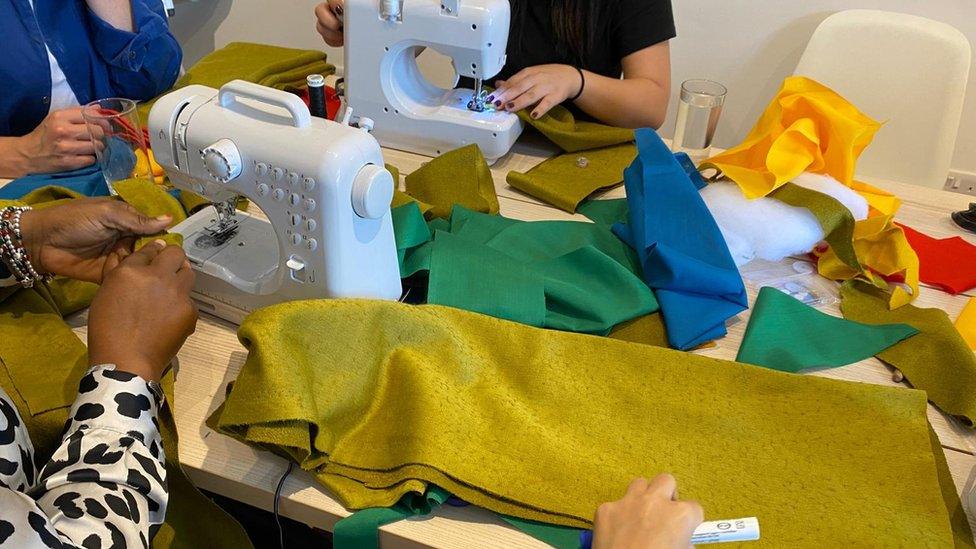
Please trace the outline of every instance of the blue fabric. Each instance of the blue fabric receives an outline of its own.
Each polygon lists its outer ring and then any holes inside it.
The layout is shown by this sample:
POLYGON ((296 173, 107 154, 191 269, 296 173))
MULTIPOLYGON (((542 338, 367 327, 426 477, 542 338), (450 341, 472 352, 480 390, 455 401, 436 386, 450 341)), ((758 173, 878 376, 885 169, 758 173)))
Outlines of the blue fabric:
POLYGON ((726 335, 725 320, 748 308, 747 294, 741 278, 718 227, 695 186, 670 150, 652 129, 640 129, 635 134, 639 155, 624 173, 629 225, 617 223, 612 230, 636 250, 643 269, 644 280, 656 293, 667 330, 669 343, 674 348, 687 350, 726 335))
POLYGON ((34 0, 33 11, 28 0, 0 1, 0 34, 4 42, 4 51, 0 61, 0 136, 19 136, 31 132, 48 113, 51 90, 50 67, 45 47, 45 42, 58 62, 79 102, 85 104, 96 99, 121 96, 137 100, 147 100, 170 88, 176 80, 182 60, 181 48, 170 32, 161 0, 130 0, 136 32, 132 33, 116 29, 99 18, 81 0, 34 0))
POLYGON ((704 179, 692 160, 686 153, 680 152, 674 154, 674 156, 685 171, 696 188, 699 191, 709 184, 704 179))
POLYGON ((63 187, 86 196, 106 196, 110 194, 101 170, 95 165, 89 167, 63 173, 32 175, 17 179, 0 188, 0 199, 6 199, 11 200, 18 199, 39 188, 52 185, 63 187))

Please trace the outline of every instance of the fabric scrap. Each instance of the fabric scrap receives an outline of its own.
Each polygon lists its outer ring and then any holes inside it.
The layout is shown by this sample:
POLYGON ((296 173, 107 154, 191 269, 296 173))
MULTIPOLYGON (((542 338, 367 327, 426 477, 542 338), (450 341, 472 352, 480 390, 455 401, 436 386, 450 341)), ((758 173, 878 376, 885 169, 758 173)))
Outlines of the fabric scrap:
POLYGON ((907 324, 918 330, 918 334, 877 354, 877 358, 900 370, 913 387, 924 390, 933 404, 947 414, 955 416, 970 428, 976 419, 976 356, 957 331, 946 313, 938 309, 924 309, 909 305, 890 310, 887 303, 888 297, 885 292, 862 281, 848 281, 841 288, 841 310, 845 318, 867 324, 907 324))
POLYGON ((955 324, 957 330, 972 350, 976 351, 976 296, 968 301, 963 310, 957 318, 955 324))
POLYGON ((917 253, 920 267, 920 280, 953 295, 966 292, 976 287, 976 247, 959 236, 941 239, 931 237, 903 224, 897 224, 903 231, 911 248, 917 253))
POLYGON ((826 240, 834 254, 843 264, 849 268, 853 276, 860 274, 863 270, 853 245, 855 220, 850 210, 832 196, 791 183, 786 183, 768 196, 792 206, 807 208, 818 220, 823 230, 826 240))
POLYGON ((686 350, 726 335, 725 321, 749 307, 744 285, 720 231, 697 190, 665 144, 653 130, 637 130, 638 157, 625 172, 625 182, 629 212, 629 226, 614 225, 615 233, 636 249, 642 267, 645 282, 655 291, 667 329, 669 342, 675 348, 686 350))
POLYGON ((866 199, 849 187, 842 184, 834 178, 828 175, 806 172, 792 179, 792 184, 832 197, 846 207, 851 213, 855 221, 866 219, 869 215, 869 205, 866 199))
POLYGON ((245 320, 238 334, 249 355, 223 405, 212 419, 220 431, 245 442, 285 452, 332 490, 342 504, 355 510, 408 493, 405 480, 439 486, 470 503, 498 513, 549 524, 589 529, 598 504, 616 499, 633 478, 668 470, 681 480, 681 497, 700 501, 713 517, 762 516, 765 543, 786 547, 913 544, 947 546, 953 543, 953 533, 941 485, 927 423, 925 394, 920 391, 796 375, 665 349, 558 331, 538 329, 448 307, 359 300, 320 300, 283 303, 256 311, 245 320), (701 444, 716 432, 729 434, 718 444, 701 444))
POLYGON ((595 122, 577 120, 570 110, 558 104, 544 115, 537 119, 533 119, 527 109, 521 111, 517 114, 523 122, 534 128, 566 152, 575 152, 612 146, 634 141, 634 130, 610 126, 595 122))
POLYGON ((547 160, 525 172, 510 171, 506 178, 509 185, 523 192, 570 213, 575 212, 579 203, 597 191, 611 189, 623 183, 623 171, 635 158, 636 150, 633 144, 628 143, 599 149, 587 150, 585 154, 577 153, 564 154, 547 160))
POLYGON ((429 485, 425 494, 408 493, 393 507, 379 507, 360 510, 336 523, 333 533, 333 548, 338 549, 375 549, 379 547, 379 528, 385 525, 412 517, 428 515, 445 502, 451 495, 435 485, 429 485))
POLYGON ((419 201, 431 205, 430 214, 434 217, 448 217, 454 205, 460 205, 470 210, 497 215, 499 206, 491 171, 479 148, 475 143, 446 153, 432 160, 417 170, 406 176, 405 183, 407 193, 419 201))
POLYGON ((917 329, 905 324, 870 325, 838 318, 825 314, 774 288, 762 287, 754 305, 736 361, 792 373, 811 368, 830 368, 843 366, 864 360, 918 333, 917 329))

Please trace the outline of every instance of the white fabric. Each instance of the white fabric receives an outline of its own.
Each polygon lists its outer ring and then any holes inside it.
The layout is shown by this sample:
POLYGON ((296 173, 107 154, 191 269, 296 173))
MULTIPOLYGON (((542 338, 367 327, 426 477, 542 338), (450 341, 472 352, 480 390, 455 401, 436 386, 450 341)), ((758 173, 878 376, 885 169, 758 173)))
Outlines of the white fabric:
POLYGON ((868 115, 885 123, 860 158, 857 168, 860 175, 938 188, 944 185, 951 163, 960 122, 970 67, 971 50, 967 37, 950 25, 915 16, 874 10, 849 10, 830 15, 816 30, 796 68, 795 74, 810 77, 835 90, 868 115))
POLYGON ((825 236, 817 218, 807 209, 788 205, 772 198, 764 197, 753 200, 747 200, 737 185, 726 181, 719 181, 710 184, 701 191, 701 195, 724 237, 737 267, 757 258, 775 262, 789 256, 810 252, 825 236))
POLYGON ((850 210, 855 220, 862 220, 867 218, 869 208, 866 199, 851 189, 830 176, 807 172, 793 179, 792 183, 805 188, 826 194, 834 198, 850 210))
MULTIPOLYGON (((50 95, 49 113, 71 107, 78 106, 79 102, 57 60, 45 42, 45 47, 49 61, 51 76, 52 87, 50 95)), ((34 9, 33 0, 29 0, 32 10, 34 9)))

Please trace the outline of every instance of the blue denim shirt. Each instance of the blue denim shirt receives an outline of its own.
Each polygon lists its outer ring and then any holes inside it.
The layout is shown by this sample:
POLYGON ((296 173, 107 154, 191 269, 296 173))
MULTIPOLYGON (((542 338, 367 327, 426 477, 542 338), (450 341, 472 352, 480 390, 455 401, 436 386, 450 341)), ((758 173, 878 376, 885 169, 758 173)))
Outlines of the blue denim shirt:
POLYGON ((19 136, 31 132, 48 113, 51 93, 51 77, 45 42, 60 66, 81 105, 99 98, 116 97, 144 100, 154 97, 171 87, 177 77, 182 59, 181 48, 170 32, 161 0, 131 0, 135 33, 114 28, 91 11, 84 0, 34 0, 33 11, 28 0, 2 0, 0 4, 0 136, 19 136))

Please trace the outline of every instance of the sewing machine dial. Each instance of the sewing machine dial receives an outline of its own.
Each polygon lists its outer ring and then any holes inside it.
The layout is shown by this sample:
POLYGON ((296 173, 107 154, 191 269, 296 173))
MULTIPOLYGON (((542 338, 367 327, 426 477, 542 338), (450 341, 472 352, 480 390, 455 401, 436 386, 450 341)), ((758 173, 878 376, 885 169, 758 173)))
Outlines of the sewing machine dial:
POLYGON ((202 158, 207 169, 214 178, 220 182, 225 183, 239 176, 242 170, 242 163, 239 151, 233 141, 226 139, 222 139, 201 150, 202 158))

